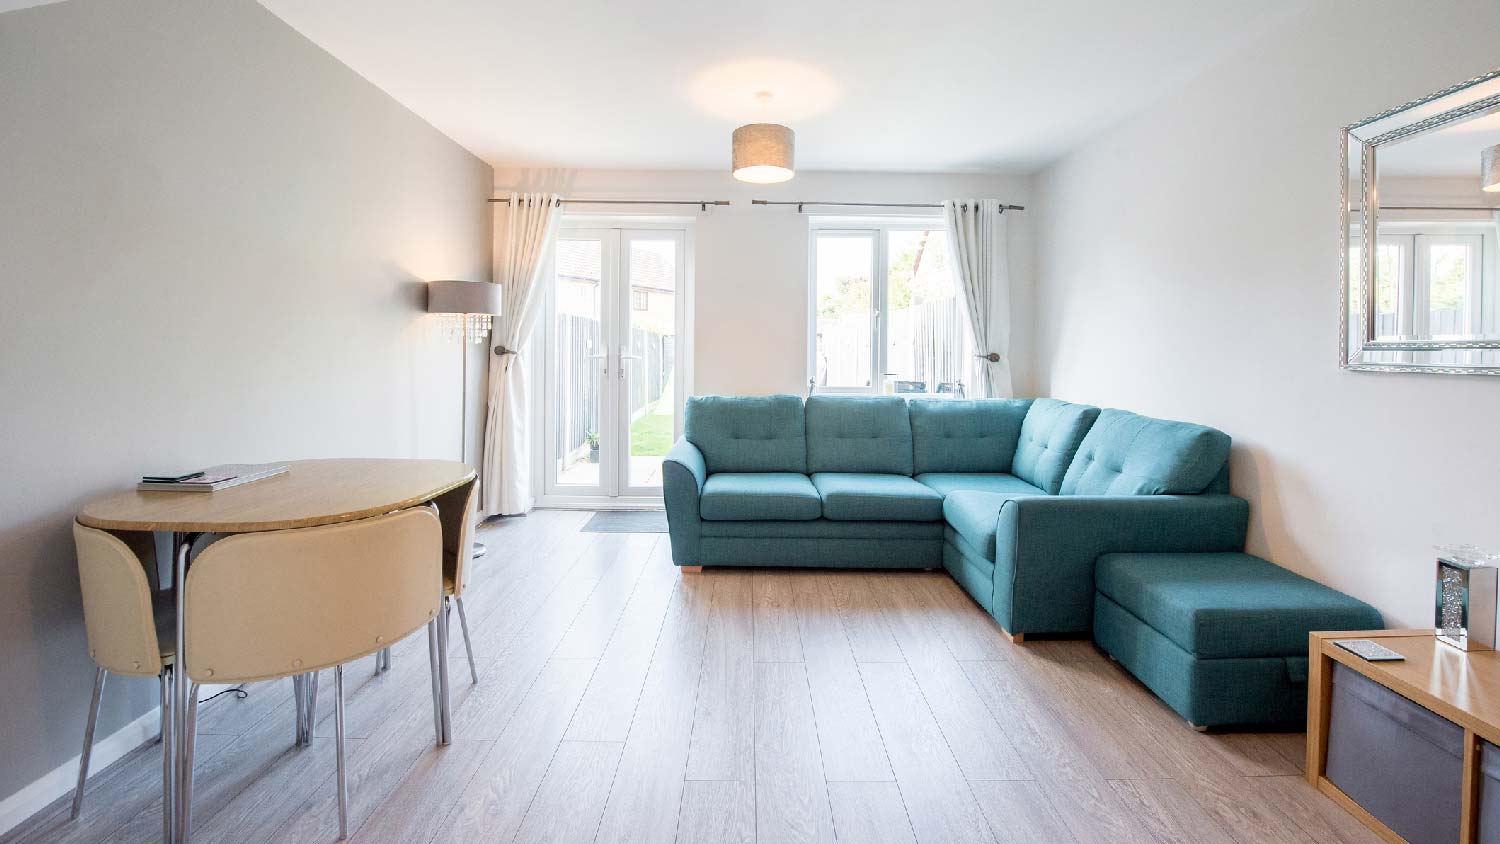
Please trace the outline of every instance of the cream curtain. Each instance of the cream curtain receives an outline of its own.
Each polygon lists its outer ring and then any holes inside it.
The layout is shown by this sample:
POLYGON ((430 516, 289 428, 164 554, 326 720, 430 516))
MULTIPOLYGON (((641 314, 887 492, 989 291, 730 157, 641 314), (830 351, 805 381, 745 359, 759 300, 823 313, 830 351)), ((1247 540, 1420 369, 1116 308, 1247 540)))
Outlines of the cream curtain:
POLYGON ((976 359, 977 383, 975 393, 978 397, 1009 397, 1013 395, 1010 365, 1010 285, 1007 260, 1006 219, 1000 201, 993 199, 944 200, 944 216, 955 280, 963 294, 976 353, 981 356, 996 355, 998 360, 976 359))
POLYGON ((502 314, 495 318, 492 340, 497 355, 491 358, 482 472, 482 509, 486 515, 508 515, 528 512, 534 502, 531 486, 529 372, 519 353, 527 344, 543 302, 544 280, 541 276, 561 218, 560 198, 555 194, 511 192, 507 211, 496 215, 496 263, 493 281, 502 285, 502 314))

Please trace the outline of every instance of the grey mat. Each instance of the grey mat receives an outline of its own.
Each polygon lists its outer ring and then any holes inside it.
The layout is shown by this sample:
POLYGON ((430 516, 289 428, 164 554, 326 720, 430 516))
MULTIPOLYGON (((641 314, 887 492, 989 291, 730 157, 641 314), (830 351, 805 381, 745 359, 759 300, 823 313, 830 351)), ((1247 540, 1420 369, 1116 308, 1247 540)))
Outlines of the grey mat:
POLYGON ((658 510, 636 511, 620 511, 599 511, 582 528, 582 532, 617 533, 668 533, 668 527, 665 512, 658 510))

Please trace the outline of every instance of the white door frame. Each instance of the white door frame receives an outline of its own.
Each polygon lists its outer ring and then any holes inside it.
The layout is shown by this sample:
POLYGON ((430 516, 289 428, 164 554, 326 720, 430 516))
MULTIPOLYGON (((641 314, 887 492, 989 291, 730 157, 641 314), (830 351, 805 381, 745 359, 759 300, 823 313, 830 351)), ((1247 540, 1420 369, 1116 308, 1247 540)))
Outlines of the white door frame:
MULTIPOLYGON (((601 449, 600 486, 596 488, 556 488, 550 473, 555 461, 551 410, 556 398, 556 352, 552 345, 551 328, 556 287, 553 260, 549 255, 542 330, 536 333, 532 371, 541 387, 533 412, 533 475, 538 489, 537 506, 552 508, 607 509, 660 509, 663 505, 660 489, 627 488, 616 475, 629 456, 607 459, 601 449), (618 488, 620 495, 608 494, 618 488)), ((560 224, 558 238, 607 235, 603 261, 615 264, 600 275, 624 279, 624 252, 631 236, 649 236, 650 232, 675 232, 681 241, 675 321, 676 331, 674 377, 677 404, 674 410, 674 435, 680 438, 683 427, 682 413, 686 398, 693 394, 693 324, 695 277, 695 235, 693 218, 638 215, 566 215, 560 224)), ((624 395, 619 385, 621 342, 608 343, 604 414, 616 423, 612 439, 617 448, 625 443, 629 422, 615 404, 624 395)), ((622 323, 620 309, 630 307, 629 285, 616 280, 614 296, 603 295, 600 315, 615 332, 622 323)))

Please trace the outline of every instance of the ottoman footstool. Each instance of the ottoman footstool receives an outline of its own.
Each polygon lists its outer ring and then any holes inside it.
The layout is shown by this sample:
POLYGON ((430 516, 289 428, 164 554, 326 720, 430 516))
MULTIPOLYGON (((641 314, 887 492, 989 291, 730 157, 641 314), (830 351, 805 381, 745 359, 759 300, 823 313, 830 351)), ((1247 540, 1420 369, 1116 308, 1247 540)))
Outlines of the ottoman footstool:
POLYGON ((1364 630, 1384 627, 1379 612, 1367 604, 1253 555, 1240 553, 1103 554, 1095 566, 1094 641, 1194 727, 1300 725, 1305 721, 1309 631, 1317 630, 1364 630))

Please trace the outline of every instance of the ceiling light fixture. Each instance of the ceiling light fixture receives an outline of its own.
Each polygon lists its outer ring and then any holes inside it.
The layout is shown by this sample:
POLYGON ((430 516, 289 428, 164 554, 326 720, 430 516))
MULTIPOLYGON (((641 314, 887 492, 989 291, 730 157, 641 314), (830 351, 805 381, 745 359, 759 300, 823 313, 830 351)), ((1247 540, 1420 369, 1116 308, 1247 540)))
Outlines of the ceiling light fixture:
POLYGON ((1481 154, 1481 190, 1488 192, 1500 192, 1500 144, 1483 150, 1481 154))
MULTIPOLYGON (((741 181, 757 184, 770 184, 788 181, 794 176, 794 132, 786 126, 774 123, 752 123, 738 127, 732 135, 732 171, 735 178, 741 181)), ((762 105, 768 103, 772 95, 768 92, 760 92, 755 96, 762 105)))

